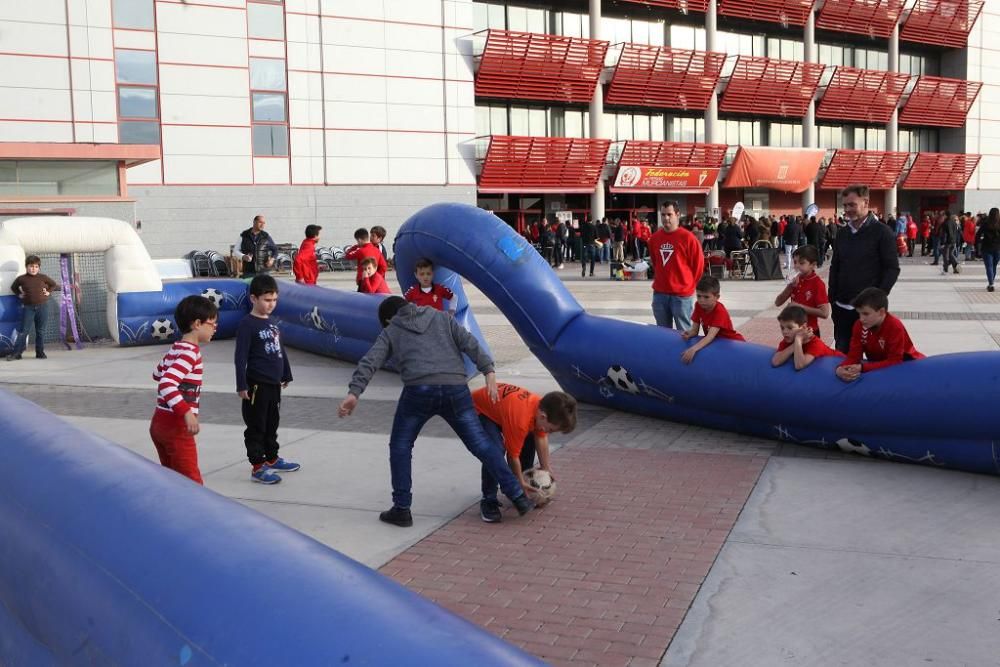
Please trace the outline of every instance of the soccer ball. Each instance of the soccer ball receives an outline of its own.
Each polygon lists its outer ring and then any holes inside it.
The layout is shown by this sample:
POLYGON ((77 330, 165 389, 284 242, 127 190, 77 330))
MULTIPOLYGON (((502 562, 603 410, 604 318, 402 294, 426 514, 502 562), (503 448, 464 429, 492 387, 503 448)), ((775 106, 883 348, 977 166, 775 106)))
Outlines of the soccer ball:
POLYGON ((153 338, 159 341, 167 341, 172 339, 174 335, 174 328, 172 322, 167 319, 158 319, 153 322, 151 334, 153 338))
POLYGON ((629 371, 619 365, 614 365, 609 368, 607 372, 607 377, 615 388, 633 394, 639 394, 639 389, 629 371))
POLYGON ((525 478, 529 486, 528 494, 531 499, 538 507, 548 503, 554 497, 556 486, 550 475, 547 471, 536 468, 531 468, 524 472, 525 478))
POLYGON ((217 307, 221 306, 225 296, 222 292, 214 288, 207 288, 201 292, 201 296, 209 300, 217 307))
POLYGON ((310 313, 309 317, 313 327, 321 331, 325 329, 325 324, 322 317, 319 312, 318 306, 315 306, 310 313))

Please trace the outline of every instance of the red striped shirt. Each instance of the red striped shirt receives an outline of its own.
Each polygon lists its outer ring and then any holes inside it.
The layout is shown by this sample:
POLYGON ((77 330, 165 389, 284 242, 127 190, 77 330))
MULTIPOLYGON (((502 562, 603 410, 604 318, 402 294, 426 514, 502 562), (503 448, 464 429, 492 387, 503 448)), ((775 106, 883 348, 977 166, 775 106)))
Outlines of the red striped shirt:
POLYGON ((197 414, 202 383, 203 365, 200 349, 197 345, 182 340, 174 343, 158 365, 153 374, 153 379, 158 383, 157 392, 157 409, 183 416, 190 410, 197 414))

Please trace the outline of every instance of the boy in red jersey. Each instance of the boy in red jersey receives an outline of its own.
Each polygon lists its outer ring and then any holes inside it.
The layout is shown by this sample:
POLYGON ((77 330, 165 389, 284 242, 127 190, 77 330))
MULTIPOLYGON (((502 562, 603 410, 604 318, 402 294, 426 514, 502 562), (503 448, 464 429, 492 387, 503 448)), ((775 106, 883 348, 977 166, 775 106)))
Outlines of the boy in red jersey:
POLYGON ((391 294, 384 278, 377 270, 377 259, 373 257, 365 257, 358 266, 362 271, 362 275, 358 290, 360 293, 375 294, 391 294))
POLYGON ((801 306, 807 314, 809 326, 817 338, 821 336, 818 322, 818 318, 828 319, 831 314, 831 307, 826 286, 822 279, 816 272, 819 256, 817 249, 809 244, 796 249, 793 254, 796 272, 784 289, 775 299, 774 306, 782 306, 790 297, 792 305, 801 306))
MULTIPOLYGON (((570 434, 575 428, 577 415, 576 399, 563 392, 550 392, 542 397, 515 385, 500 383, 497 387, 498 400, 492 400, 486 387, 472 392, 473 403, 487 436, 506 451, 508 465, 526 493, 530 488, 523 475, 523 471, 532 467, 537 453, 540 468, 551 474, 549 457, 548 434, 557 431, 570 434)), ((501 521, 500 505, 497 499, 498 483, 484 464, 482 471, 482 484, 481 517, 484 522, 493 523, 501 521)))
POLYGON ((305 237, 295 258, 293 265, 293 271, 297 283, 313 285, 317 284, 319 269, 315 250, 322 227, 311 224, 306 226, 304 233, 305 237))
POLYGON ((777 318, 779 322, 782 338, 775 353, 772 358, 772 366, 776 367, 785 364, 790 358, 794 358, 794 365, 796 372, 808 366, 817 358, 825 356, 844 356, 843 354, 828 347, 820 338, 816 337, 808 323, 808 316, 804 308, 798 305, 790 305, 783 309, 777 318))
POLYGON ((888 312, 888 298, 886 293, 878 288, 871 287, 864 290, 854 299, 853 304, 860 318, 854 325, 847 358, 836 369, 837 376, 844 381, 850 382, 858 379, 862 373, 888 367, 910 360, 923 359, 925 355, 916 350, 902 322, 888 312), (862 361, 863 355, 867 360, 862 361))
POLYGON ((210 341, 217 328, 218 310, 214 303, 205 297, 192 295, 183 299, 176 307, 174 317, 178 329, 183 334, 181 340, 175 342, 154 371, 153 378, 157 383, 157 404, 149 430, 161 464, 189 478, 199 484, 204 484, 199 468, 195 437, 200 429, 198 417, 203 368, 200 346, 210 341))
POLYGON ((406 300, 418 306, 428 306, 444 312, 443 302, 447 300, 449 304, 448 313, 454 315, 457 308, 457 303, 451 290, 441 284, 433 284, 434 270, 434 264, 428 259, 422 258, 415 263, 415 274, 418 284, 410 287, 403 296, 406 300))
POLYGON ((358 292, 362 291, 360 287, 363 275, 362 262, 365 258, 372 257, 376 262, 377 272, 384 277, 386 273, 387 267, 386 261, 381 252, 377 247, 369 242, 369 230, 362 228, 355 230, 354 237, 357 244, 345 250, 345 257, 350 260, 358 261, 356 281, 359 286, 358 292))
POLYGON ((704 276, 698 283, 696 289, 696 302, 692 316, 692 327, 680 335, 685 341, 697 335, 700 327, 704 328, 705 334, 703 338, 684 352, 681 358, 683 363, 690 364, 700 350, 708 346, 717 338, 721 338, 740 341, 745 341, 744 337, 734 329, 731 319, 725 306, 719 301, 720 293, 720 285, 718 279, 711 276, 704 276))

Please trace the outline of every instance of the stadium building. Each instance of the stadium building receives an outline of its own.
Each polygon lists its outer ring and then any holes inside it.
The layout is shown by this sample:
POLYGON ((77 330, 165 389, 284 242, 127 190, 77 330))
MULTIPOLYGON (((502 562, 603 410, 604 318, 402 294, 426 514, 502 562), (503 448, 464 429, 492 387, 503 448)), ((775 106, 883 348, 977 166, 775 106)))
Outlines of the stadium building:
POLYGON ((175 257, 195 248, 226 250, 255 214, 265 214, 276 241, 298 243, 305 224, 321 224, 325 244, 347 244, 355 227, 380 224, 392 231, 414 210, 438 200, 479 203, 518 227, 563 210, 593 216, 652 212, 665 199, 678 199, 689 213, 725 211, 740 200, 752 214, 798 212, 814 201, 827 216, 836 210, 838 188, 855 181, 872 185, 875 208, 913 212, 983 210, 1000 203, 1000 66, 991 63, 1000 39, 1000 3, 970 0, 561 0, 510 3, 432 0, 38 0, 0 3, 0 218, 42 212, 111 216, 135 221, 154 257, 175 257))

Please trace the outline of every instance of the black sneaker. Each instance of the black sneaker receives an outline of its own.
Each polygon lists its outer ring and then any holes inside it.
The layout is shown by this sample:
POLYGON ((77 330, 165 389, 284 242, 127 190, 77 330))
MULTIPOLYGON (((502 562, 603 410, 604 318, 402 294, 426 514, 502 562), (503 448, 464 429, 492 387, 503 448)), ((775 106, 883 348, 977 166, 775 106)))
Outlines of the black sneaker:
POLYGON ((395 525, 401 527, 411 527, 413 523, 412 515, 410 509, 393 506, 389 511, 380 512, 379 519, 383 522, 395 525))
POLYGON ((988 285, 987 290, 989 292, 994 292, 994 285, 988 285))
POLYGON ((530 511, 535 508, 535 504, 526 494, 522 494, 512 501, 519 514, 523 516, 530 511))
POLYGON ((19 353, 12 353, 6 356, 6 361, 12 361, 21 360, 22 358, 21 354, 19 353))
POLYGON ((47 355, 43 352, 37 352, 36 355, 35 359, 47 359, 47 355))
POLYGON ((500 503, 496 500, 491 500, 483 499, 480 503, 481 520, 488 523, 496 523, 502 521, 502 515, 500 509, 500 503))

